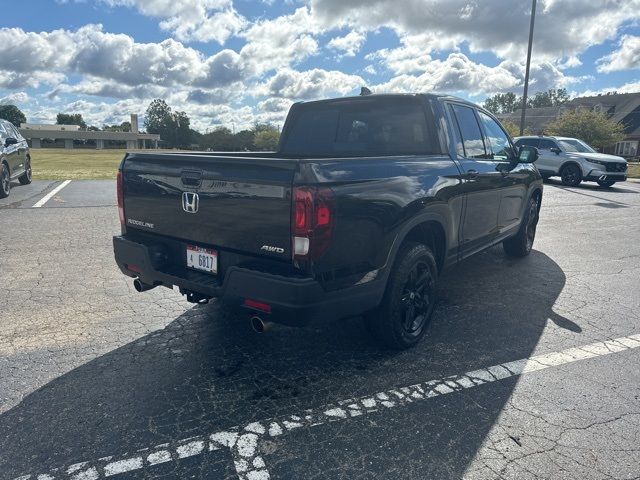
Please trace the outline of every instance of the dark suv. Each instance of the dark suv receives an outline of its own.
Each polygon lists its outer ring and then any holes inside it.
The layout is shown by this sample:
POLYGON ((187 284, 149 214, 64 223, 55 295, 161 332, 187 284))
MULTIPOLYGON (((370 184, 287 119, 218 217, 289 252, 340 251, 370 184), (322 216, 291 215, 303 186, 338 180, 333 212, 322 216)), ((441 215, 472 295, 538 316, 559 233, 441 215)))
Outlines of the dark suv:
POLYGON ((30 184, 32 180, 32 174, 30 154, 26 140, 22 137, 18 130, 13 124, 6 120, 0 119, 0 143, 1 147, 0 162, 0 198, 4 198, 8 196, 11 188, 11 181, 16 179, 23 185, 30 184))

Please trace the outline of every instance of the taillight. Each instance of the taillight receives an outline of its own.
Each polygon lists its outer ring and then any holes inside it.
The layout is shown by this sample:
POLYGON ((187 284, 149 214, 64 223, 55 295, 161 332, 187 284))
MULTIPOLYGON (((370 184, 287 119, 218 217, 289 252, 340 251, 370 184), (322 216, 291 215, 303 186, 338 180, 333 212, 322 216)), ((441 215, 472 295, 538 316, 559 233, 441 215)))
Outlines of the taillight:
POLYGON ((117 172, 117 177, 116 181, 117 187, 117 201, 119 218, 121 225, 125 225, 124 206, 123 179, 122 170, 117 172))
POLYGON ((335 221, 335 215, 332 189, 321 187, 294 187, 293 192, 292 218, 293 238, 293 259, 317 259, 326 251, 330 244, 335 221))

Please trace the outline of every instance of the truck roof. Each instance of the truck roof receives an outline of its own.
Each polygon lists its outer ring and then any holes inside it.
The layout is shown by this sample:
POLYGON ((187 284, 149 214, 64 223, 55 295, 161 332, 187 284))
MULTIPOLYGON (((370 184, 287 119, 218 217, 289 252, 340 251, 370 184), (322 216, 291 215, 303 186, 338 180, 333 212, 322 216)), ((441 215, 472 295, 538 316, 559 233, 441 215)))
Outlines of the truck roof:
POLYGON ((446 99, 453 100, 457 102, 464 103, 477 107, 478 106, 462 98, 447 94, 429 93, 375 93, 374 94, 364 95, 358 95, 317 100, 296 102, 300 104, 310 104, 329 103, 350 100, 364 100, 374 98, 392 98, 421 97, 436 99, 446 99))

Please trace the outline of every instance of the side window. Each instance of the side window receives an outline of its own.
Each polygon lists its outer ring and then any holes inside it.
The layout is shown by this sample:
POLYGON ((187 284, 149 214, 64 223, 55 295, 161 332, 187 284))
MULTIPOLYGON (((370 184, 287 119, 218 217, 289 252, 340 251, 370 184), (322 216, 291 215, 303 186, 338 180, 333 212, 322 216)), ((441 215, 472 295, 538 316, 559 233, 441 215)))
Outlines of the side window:
POLYGON ((459 105, 451 105, 455 117, 457 122, 464 149, 464 156, 468 158, 479 158, 486 159, 487 157, 483 137, 473 109, 459 105))
POLYGON ((478 114, 484 126, 488 143, 487 148, 491 150, 491 159, 507 161, 511 159, 515 156, 508 136, 496 121, 484 113, 479 111, 478 114))
POLYGON ((539 139, 535 138, 525 138, 517 141, 516 144, 518 147, 521 146, 530 146, 538 148, 539 144, 539 139))
POLYGON ((8 123, 6 124, 5 125, 5 129, 6 129, 9 136, 17 139, 20 140, 20 136, 19 133, 13 124, 9 123, 8 123))
POLYGON ((0 121, 0 140, 1 138, 4 144, 4 141, 9 135, 5 128, 4 122, 0 121))
POLYGON ((556 143, 554 141, 547 139, 541 139, 538 148, 544 150, 549 150, 552 148, 558 148, 556 143))

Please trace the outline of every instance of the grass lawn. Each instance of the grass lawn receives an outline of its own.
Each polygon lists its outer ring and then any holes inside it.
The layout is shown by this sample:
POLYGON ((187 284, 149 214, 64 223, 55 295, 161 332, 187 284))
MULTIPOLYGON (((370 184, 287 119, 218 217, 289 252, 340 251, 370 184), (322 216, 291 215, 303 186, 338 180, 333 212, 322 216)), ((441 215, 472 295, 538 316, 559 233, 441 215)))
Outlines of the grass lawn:
MULTIPOLYGON (((121 149, 106 150, 82 149, 54 149, 31 149, 32 166, 34 179, 51 179, 55 180, 76 179, 114 179, 119 165, 127 150, 121 149)), ((632 178, 640 178, 640 163, 629 163, 628 176, 632 178)))
POLYGON ((126 150, 60 149, 31 149, 30 151, 33 174, 33 179, 52 179, 57 180, 74 179, 114 179, 120 162, 124 156, 126 150))

